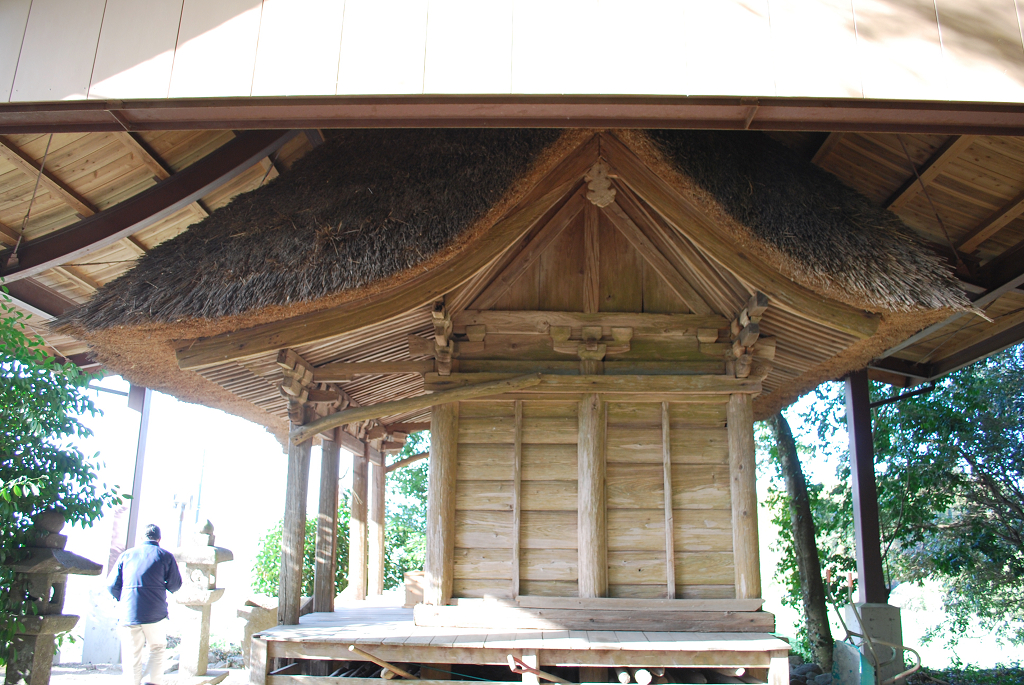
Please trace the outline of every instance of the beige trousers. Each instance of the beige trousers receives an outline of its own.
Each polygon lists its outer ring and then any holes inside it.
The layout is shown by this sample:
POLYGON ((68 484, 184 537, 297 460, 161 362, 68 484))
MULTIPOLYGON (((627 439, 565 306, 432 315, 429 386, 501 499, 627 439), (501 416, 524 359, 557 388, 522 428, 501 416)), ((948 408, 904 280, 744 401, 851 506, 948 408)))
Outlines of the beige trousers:
POLYGON ((148 665, 146 669, 150 675, 146 682, 155 685, 162 685, 165 665, 166 633, 167 619, 155 623, 125 626, 119 628, 121 640, 122 656, 122 667, 126 685, 141 685, 144 670, 143 659, 143 650, 148 645, 148 665))

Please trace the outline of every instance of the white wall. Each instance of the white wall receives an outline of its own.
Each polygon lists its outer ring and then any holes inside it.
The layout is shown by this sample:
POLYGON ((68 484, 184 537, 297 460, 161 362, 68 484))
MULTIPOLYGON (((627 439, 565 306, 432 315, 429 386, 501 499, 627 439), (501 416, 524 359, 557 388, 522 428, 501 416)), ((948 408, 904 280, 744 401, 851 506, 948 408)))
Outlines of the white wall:
POLYGON ((0 4, 0 101, 355 94, 637 94, 790 96, 1024 102, 1024 57, 1019 0, 152 0, 3 0, 0 4))

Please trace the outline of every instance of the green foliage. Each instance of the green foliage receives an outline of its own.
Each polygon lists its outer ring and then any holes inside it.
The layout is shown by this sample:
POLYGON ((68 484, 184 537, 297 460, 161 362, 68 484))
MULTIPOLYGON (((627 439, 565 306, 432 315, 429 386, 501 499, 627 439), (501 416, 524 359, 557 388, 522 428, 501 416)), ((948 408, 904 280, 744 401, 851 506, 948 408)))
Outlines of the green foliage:
POLYGON ((957 667, 940 670, 924 668, 917 674, 911 676, 908 680, 908 685, 931 685, 937 682, 953 685, 1024 685, 1024 670, 1019 663, 1012 665, 1002 665, 987 669, 982 669, 974 667, 957 667))
MULTIPOLYGON (((92 435, 79 419, 85 414, 94 415, 98 412, 84 391, 92 377, 71 363, 59 364, 43 350, 43 341, 28 328, 25 315, 13 307, 6 293, 0 297, 0 442, 0 565, 12 561, 21 546, 31 541, 32 515, 60 505, 69 523, 87 526, 99 518, 104 508, 122 502, 116 487, 96 484, 96 457, 86 457, 72 441, 92 435)), ((22 613, 22 598, 11 596, 11 572, 0 566, 0 664, 4 663, 11 638, 17 627, 16 617, 22 613)))
MULTIPOLYGON (((255 593, 278 597, 281 557, 281 543, 284 521, 280 521, 260 539, 258 552, 251 571, 252 575, 251 587, 255 593)), ((336 593, 341 592, 347 586, 348 566, 349 517, 350 511, 348 493, 343 493, 339 500, 339 520, 336 553, 336 566, 335 581, 336 593)), ((315 546, 317 523, 317 517, 308 517, 305 524, 302 584, 302 595, 307 597, 312 596, 315 564, 315 546)))
MULTIPOLYGON (((889 584, 933 578, 943 583, 945 609, 950 619, 934 631, 952 644, 969 632, 977 620, 984 629, 1016 643, 1024 642, 1024 399, 1024 347, 1016 347, 939 380, 935 390, 872 410, 879 509, 886 577, 889 584)), ((816 525, 828 532, 830 514, 835 516, 832 526, 838 537, 820 546, 839 552, 852 549, 848 454, 840 449, 840 484, 829 493, 821 522, 815 509, 816 525)), ((817 407, 805 418, 817 424, 819 439, 825 444, 845 426, 842 392, 833 384, 819 387, 817 407)), ((873 383, 872 401, 893 395, 892 389, 873 383)))
MULTIPOLYGON (((428 463, 426 459, 388 473, 387 490, 385 589, 403 587, 405 572, 423 569, 425 553, 425 541, 428 463)), ((393 463, 410 456, 429 451, 429 432, 411 433, 401 452, 393 459, 393 463)))

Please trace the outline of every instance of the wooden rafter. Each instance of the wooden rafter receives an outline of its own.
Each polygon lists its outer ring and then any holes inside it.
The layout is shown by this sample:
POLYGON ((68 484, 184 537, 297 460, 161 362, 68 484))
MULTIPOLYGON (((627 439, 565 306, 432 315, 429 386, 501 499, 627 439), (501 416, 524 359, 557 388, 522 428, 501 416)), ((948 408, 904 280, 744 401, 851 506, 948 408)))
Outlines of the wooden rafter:
POLYGON ((37 274, 50 268, 71 262, 152 225, 234 179, 272 151, 276 150, 296 135, 298 131, 247 131, 185 169, 150 188, 104 211, 84 219, 68 227, 23 243, 19 249, 19 266, 3 274, 8 283, 37 274))
POLYGON ((811 163, 818 166, 823 166, 829 157, 841 142, 845 134, 842 132, 832 132, 825 139, 812 158, 811 163))
POLYGON ((60 198, 75 210, 78 215, 84 218, 97 214, 99 210, 87 200, 54 176, 50 169, 44 169, 40 177, 40 165, 6 137, 0 137, 0 157, 2 157, 32 179, 40 178, 40 185, 60 198))
MULTIPOLYGON (((135 153, 158 181, 165 180, 175 173, 146 142, 140 133, 123 131, 118 132, 117 136, 124 146, 135 153)), ((191 205, 196 212, 204 218, 210 215, 209 209, 203 204, 201 200, 197 200, 191 205)))
POLYGON ((54 271, 89 292, 94 292, 102 286, 96 281, 76 267, 70 265, 66 265, 61 267, 54 267, 54 271))
POLYGON ((313 369, 313 381, 318 383, 348 381, 359 375, 425 374, 434 371, 433 361, 416 361, 333 363, 326 364, 313 369))
POLYGON ((298 316, 244 330, 222 334, 183 345, 176 355, 181 369, 197 369, 231 360, 248 358, 284 347, 292 347, 334 337, 429 304, 463 284, 533 228, 552 206, 562 202, 578 183, 573 179, 524 206, 520 205, 483 235, 452 256, 446 265, 372 297, 331 309, 298 316))
POLYGON ((1006 204, 989 217, 976 228, 970 231, 964 236, 956 247, 956 249, 966 253, 974 252, 979 246, 1024 212, 1024 192, 1021 192, 1006 204))
POLYGON ((948 165, 956 160, 975 140, 975 136, 966 135, 960 136, 951 136, 924 164, 917 168, 917 172, 909 177, 899 189, 885 202, 885 206, 892 211, 898 211, 915 197, 921 190, 922 184, 927 185, 937 177, 948 165))

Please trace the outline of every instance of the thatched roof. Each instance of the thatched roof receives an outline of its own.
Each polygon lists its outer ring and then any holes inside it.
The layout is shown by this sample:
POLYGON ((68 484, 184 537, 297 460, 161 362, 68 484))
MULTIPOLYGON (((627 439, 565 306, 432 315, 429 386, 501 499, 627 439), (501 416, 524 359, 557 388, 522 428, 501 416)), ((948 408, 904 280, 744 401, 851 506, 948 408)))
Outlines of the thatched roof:
MULTIPOLYGON (((497 202, 561 134, 550 130, 364 130, 339 132, 298 162, 292 170, 263 187, 244 195, 143 257, 134 269, 102 289, 91 302, 62 321, 87 329, 217 318, 319 299, 385 279, 423 263, 454 242, 497 202)), ((749 233, 749 238, 787 263, 788 275, 807 286, 841 300, 855 299, 875 310, 963 308, 967 303, 943 262, 920 244, 900 220, 762 134, 745 132, 646 131, 640 134, 668 166, 685 176, 749 233)))

